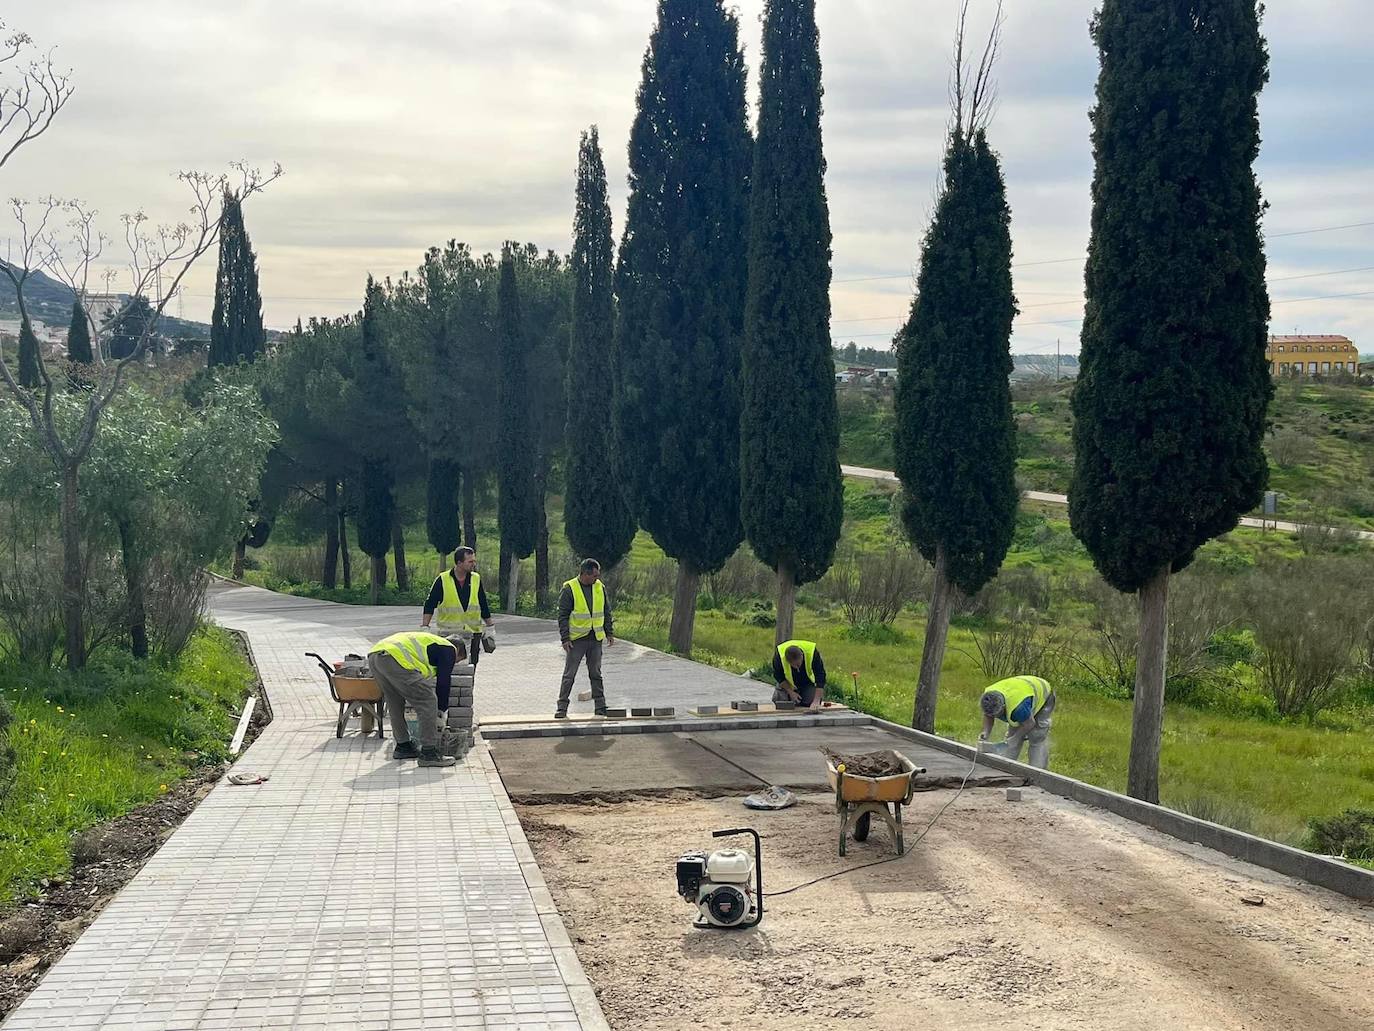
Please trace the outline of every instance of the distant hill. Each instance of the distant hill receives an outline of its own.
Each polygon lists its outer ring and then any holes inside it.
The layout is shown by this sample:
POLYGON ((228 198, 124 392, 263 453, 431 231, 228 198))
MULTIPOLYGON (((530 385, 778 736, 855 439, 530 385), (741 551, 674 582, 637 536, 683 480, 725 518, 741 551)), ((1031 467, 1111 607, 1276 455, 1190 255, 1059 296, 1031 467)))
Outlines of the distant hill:
POLYGON ((1011 376, 1012 380, 1027 379, 1055 379, 1057 373, 1060 379, 1072 379, 1077 377, 1079 370, 1079 363, 1077 355, 1029 354, 1013 354, 1014 369, 1011 376))
MULTIPOLYGON (((30 274, 24 290, 26 305, 31 317, 52 326, 66 326, 70 320, 74 294, 66 285, 39 271, 30 274)), ((209 324, 180 319, 164 314, 159 321, 158 330, 164 336, 173 338, 208 339, 210 332, 209 324)), ((0 316, 19 317, 19 310, 15 289, 7 276, 0 274, 0 316)), ((0 266, 7 264, 0 260, 0 266)))

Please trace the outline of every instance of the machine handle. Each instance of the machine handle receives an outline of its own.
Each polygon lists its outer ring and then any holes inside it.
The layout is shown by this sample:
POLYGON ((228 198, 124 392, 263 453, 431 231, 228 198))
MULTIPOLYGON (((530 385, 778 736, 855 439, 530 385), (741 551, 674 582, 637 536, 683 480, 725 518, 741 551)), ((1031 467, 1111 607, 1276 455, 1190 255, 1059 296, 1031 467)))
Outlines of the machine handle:
POLYGON ((756 910, 756 917, 744 927, 754 927, 760 923, 764 912, 764 896, 762 886, 761 838, 757 831, 752 828, 738 828, 717 830, 712 832, 713 838, 745 834, 751 835, 754 841, 755 861, 755 887, 757 903, 756 910))

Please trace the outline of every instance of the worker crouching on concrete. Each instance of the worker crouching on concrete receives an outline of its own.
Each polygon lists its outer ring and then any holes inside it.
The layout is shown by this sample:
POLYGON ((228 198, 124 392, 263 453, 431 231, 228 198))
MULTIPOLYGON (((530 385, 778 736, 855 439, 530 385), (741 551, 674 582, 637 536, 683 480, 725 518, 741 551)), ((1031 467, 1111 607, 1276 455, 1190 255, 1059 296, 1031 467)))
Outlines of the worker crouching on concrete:
POLYGON ((390 636, 375 644, 369 652, 369 666, 382 691, 395 742, 393 759, 418 758, 421 767, 446 767, 456 764, 456 758, 441 755, 439 713, 447 711, 453 670, 456 664, 466 658, 466 647, 461 636, 442 637, 426 631, 405 631, 390 636), (415 712, 420 741, 418 749, 411 739, 404 712, 407 703, 415 712))
POLYGON ((813 642, 802 640, 790 640, 778 646, 773 657, 773 671, 776 687, 773 697, 774 702, 790 701, 806 707, 812 712, 819 712, 822 704, 826 679, 825 667, 817 645, 813 642))
POLYGON ((1049 736, 1056 697, 1049 683, 1041 677, 1017 676, 997 682, 985 689, 980 700, 983 722, 979 742, 987 742, 996 720, 1008 723, 1008 734, 1003 742, 979 746, 984 750, 1019 761, 1023 744, 1029 744, 1029 764, 1042 769, 1048 768, 1049 736))

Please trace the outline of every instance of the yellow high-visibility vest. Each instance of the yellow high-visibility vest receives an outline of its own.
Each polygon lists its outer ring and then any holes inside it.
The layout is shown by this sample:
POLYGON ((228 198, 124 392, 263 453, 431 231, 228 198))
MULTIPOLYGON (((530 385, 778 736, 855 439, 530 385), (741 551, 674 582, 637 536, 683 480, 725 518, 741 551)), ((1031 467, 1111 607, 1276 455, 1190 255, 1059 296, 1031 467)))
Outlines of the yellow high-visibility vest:
POLYGON ((571 640, 577 640, 594 633, 597 642, 605 639, 606 634, 604 630, 605 616, 605 594, 603 584, 598 580, 592 584, 592 605, 589 609, 583 586, 577 577, 565 582, 565 586, 571 590, 573 601, 573 608, 569 618, 569 635, 571 640))
POLYGON ((1044 706, 1051 691, 1049 683, 1043 678, 1031 676, 1020 676, 1005 679, 994 684, 985 689, 984 693, 997 692, 1003 695, 1006 705, 1003 721, 1010 722, 1010 716, 1027 697, 1034 698, 1031 715, 1031 719, 1044 706))
POLYGON ((792 647, 797 647, 802 650, 804 658, 804 668, 809 679, 815 685, 814 664, 814 658, 817 647, 816 643, 803 640, 790 640, 778 646, 777 651, 782 664, 784 676, 788 684, 795 688, 794 671, 786 657, 786 651, 792 647))
POLYGON ((437 678, 437 669, 428 661, 427 650, 430 645, 438 644, 451 649, 454 645, 443 637, 423 631, 404 631, 392 635, 375 644, 370 650, 369 654, 385 653, 395 659, 403 668, 417 672, 428 678, 437 678))
POLYGON ((479 598, 480 578, 477 571, 469 572, 469 597, 466 609, 461 603, 457 583, 449 571, 441 574, 439 579, 442 583, 442 599, 435 613, 440 628, 446 631, 476 634, 480 632, 482 623, 479 598))

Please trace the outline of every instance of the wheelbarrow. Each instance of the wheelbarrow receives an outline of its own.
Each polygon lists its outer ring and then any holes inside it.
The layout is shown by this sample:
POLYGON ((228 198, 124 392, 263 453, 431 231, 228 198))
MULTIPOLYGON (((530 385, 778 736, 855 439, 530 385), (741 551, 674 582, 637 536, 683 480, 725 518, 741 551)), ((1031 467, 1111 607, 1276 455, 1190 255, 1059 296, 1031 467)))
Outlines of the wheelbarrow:
POLYGON ((847 772, 843 764, 827 757, 829 783, 835 792, 835 810, 840 816, 838 847, 839 855, 845 857, 851 829, 855 841, 865 842, 869 834, 872 818, 876 815, 887 825, 899 855, 905 854, 901 810, 911 802, 918 777, 927 771, 899 753, 885 753, 896 758, 904 772, 895 775, 875 777, 853 775, 847 772))
POLYGON ((317 653, 305 653, 307 657, 314 658, 325 674, 332 697, 339 707, 335 738, 342 738, 349 719, 356 715, 361 716, 363 736, 368 736, 371 732, 370 728, 374 723, 378 739, 384 739, 383 721, 385 706, 383 695, 380 687, 375 679, 342 676, 317 653))

